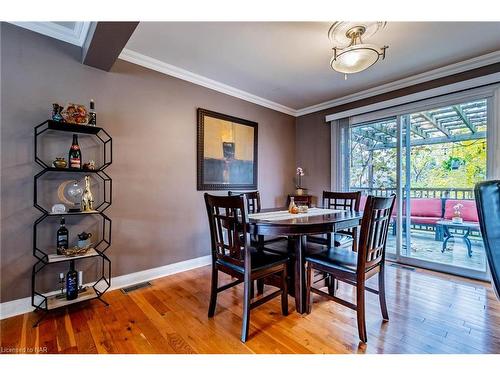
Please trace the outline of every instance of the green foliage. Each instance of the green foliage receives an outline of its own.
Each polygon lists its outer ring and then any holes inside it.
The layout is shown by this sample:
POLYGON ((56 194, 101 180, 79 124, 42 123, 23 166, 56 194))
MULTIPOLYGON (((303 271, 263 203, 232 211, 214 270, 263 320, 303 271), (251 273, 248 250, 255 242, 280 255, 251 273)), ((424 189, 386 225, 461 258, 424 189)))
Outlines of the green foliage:
MULTIPOLYGON (((473 188, 476 182, 486 179, 486 144, 485 139, 462 142, 415 146, 411 147, 410 164, 411 188, 473 188)), ((359 142, 352 142, 351 151, 351 163, 350 168, 351 186, 368 187, 371 178, 374 187, 383 188, 394 188, 396 184, 396 148, 370 151, 370 147, 359 142)))

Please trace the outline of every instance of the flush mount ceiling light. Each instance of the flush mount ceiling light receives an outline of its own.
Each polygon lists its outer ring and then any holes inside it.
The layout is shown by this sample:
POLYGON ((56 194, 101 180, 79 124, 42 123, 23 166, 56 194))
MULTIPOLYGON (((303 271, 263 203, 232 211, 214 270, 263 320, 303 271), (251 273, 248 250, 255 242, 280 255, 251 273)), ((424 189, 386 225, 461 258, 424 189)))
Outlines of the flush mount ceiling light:
POLYGON ((380 58, 384 59, 388 46, 378 47, 372 44, 366 44, 362 42, 362 37, 366 39, 374 35, 377 31, 385 26, 387 22, 336 22, 331 27, 328 34, 331 41, 336 45, 333 49, 333 56, 330 62, 331 69, 345 74, 345 79, 347 79, 347 75, 360 72, 375 64, 380 58))

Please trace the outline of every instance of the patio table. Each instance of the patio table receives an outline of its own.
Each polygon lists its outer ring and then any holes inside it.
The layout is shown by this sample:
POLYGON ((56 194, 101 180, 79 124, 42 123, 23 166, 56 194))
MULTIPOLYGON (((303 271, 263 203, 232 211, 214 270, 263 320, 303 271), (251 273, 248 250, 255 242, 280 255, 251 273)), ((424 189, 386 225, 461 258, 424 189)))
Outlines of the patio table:
POLYGON ((439 220, 436 224, 441 226, 443 229, 444 238, 441 252, 444 253, 446 246, 448 242, 451 238, 457 237, 457 233, 451 233, 449 229, 459 229, 464 231, 462 237, 467 247, 468 256, 472 258, 472 245, 470 239, 468 238, 472 230, 479 231, 479 223, 471 222, 455 223, 450 220, 439 220))

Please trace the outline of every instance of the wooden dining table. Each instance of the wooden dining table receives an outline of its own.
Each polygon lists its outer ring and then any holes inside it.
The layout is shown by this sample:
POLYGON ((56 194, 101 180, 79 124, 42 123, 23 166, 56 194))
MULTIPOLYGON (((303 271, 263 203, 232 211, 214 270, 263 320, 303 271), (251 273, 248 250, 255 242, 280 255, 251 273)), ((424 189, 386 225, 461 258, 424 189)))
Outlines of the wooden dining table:
POLYGON ((362 212, 357 211, 335 210, 328 210, 311 208, 308 211, 309 216, 304 216, 300 214, 294 215, 286 215, 283 208, 274 208, 272 209, 262 209, 260 213, 249 215, 250 233, 257 236, 288 236, 291 241, 295 245, 288 249, 294 252, 295 263, 294 282, 294 294, 296 306, 296 311, 302 314, 306 312, 306 304, 305 255, 307 251, 307 236, 321 234, 336 232, 342 230, 356 227, 361 224, 362 212), (273 217, 272 212, 277 212, 282 213, 281 218, 279 214, 273 217))

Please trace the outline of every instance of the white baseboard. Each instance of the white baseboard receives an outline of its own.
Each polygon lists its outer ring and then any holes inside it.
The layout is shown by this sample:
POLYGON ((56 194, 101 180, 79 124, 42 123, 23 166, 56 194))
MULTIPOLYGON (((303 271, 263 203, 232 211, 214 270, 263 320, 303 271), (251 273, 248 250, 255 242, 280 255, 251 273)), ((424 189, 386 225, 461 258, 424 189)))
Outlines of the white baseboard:
MULTIPOLYGON (((120 276, 111 278, 111 290, 122 288, 131 285, 152 280, 174 274, 205 266, 211 264, 211 255, 200 257, 163 266, 120 276)), ((22 314, 33 311, 33 308, 31 304, 31 297, 28 297, 6 302, 0 304, 0 319, 3 319, 22 314)), ((58 293, 58 291, 47 293, 48 295, 58 293)))

